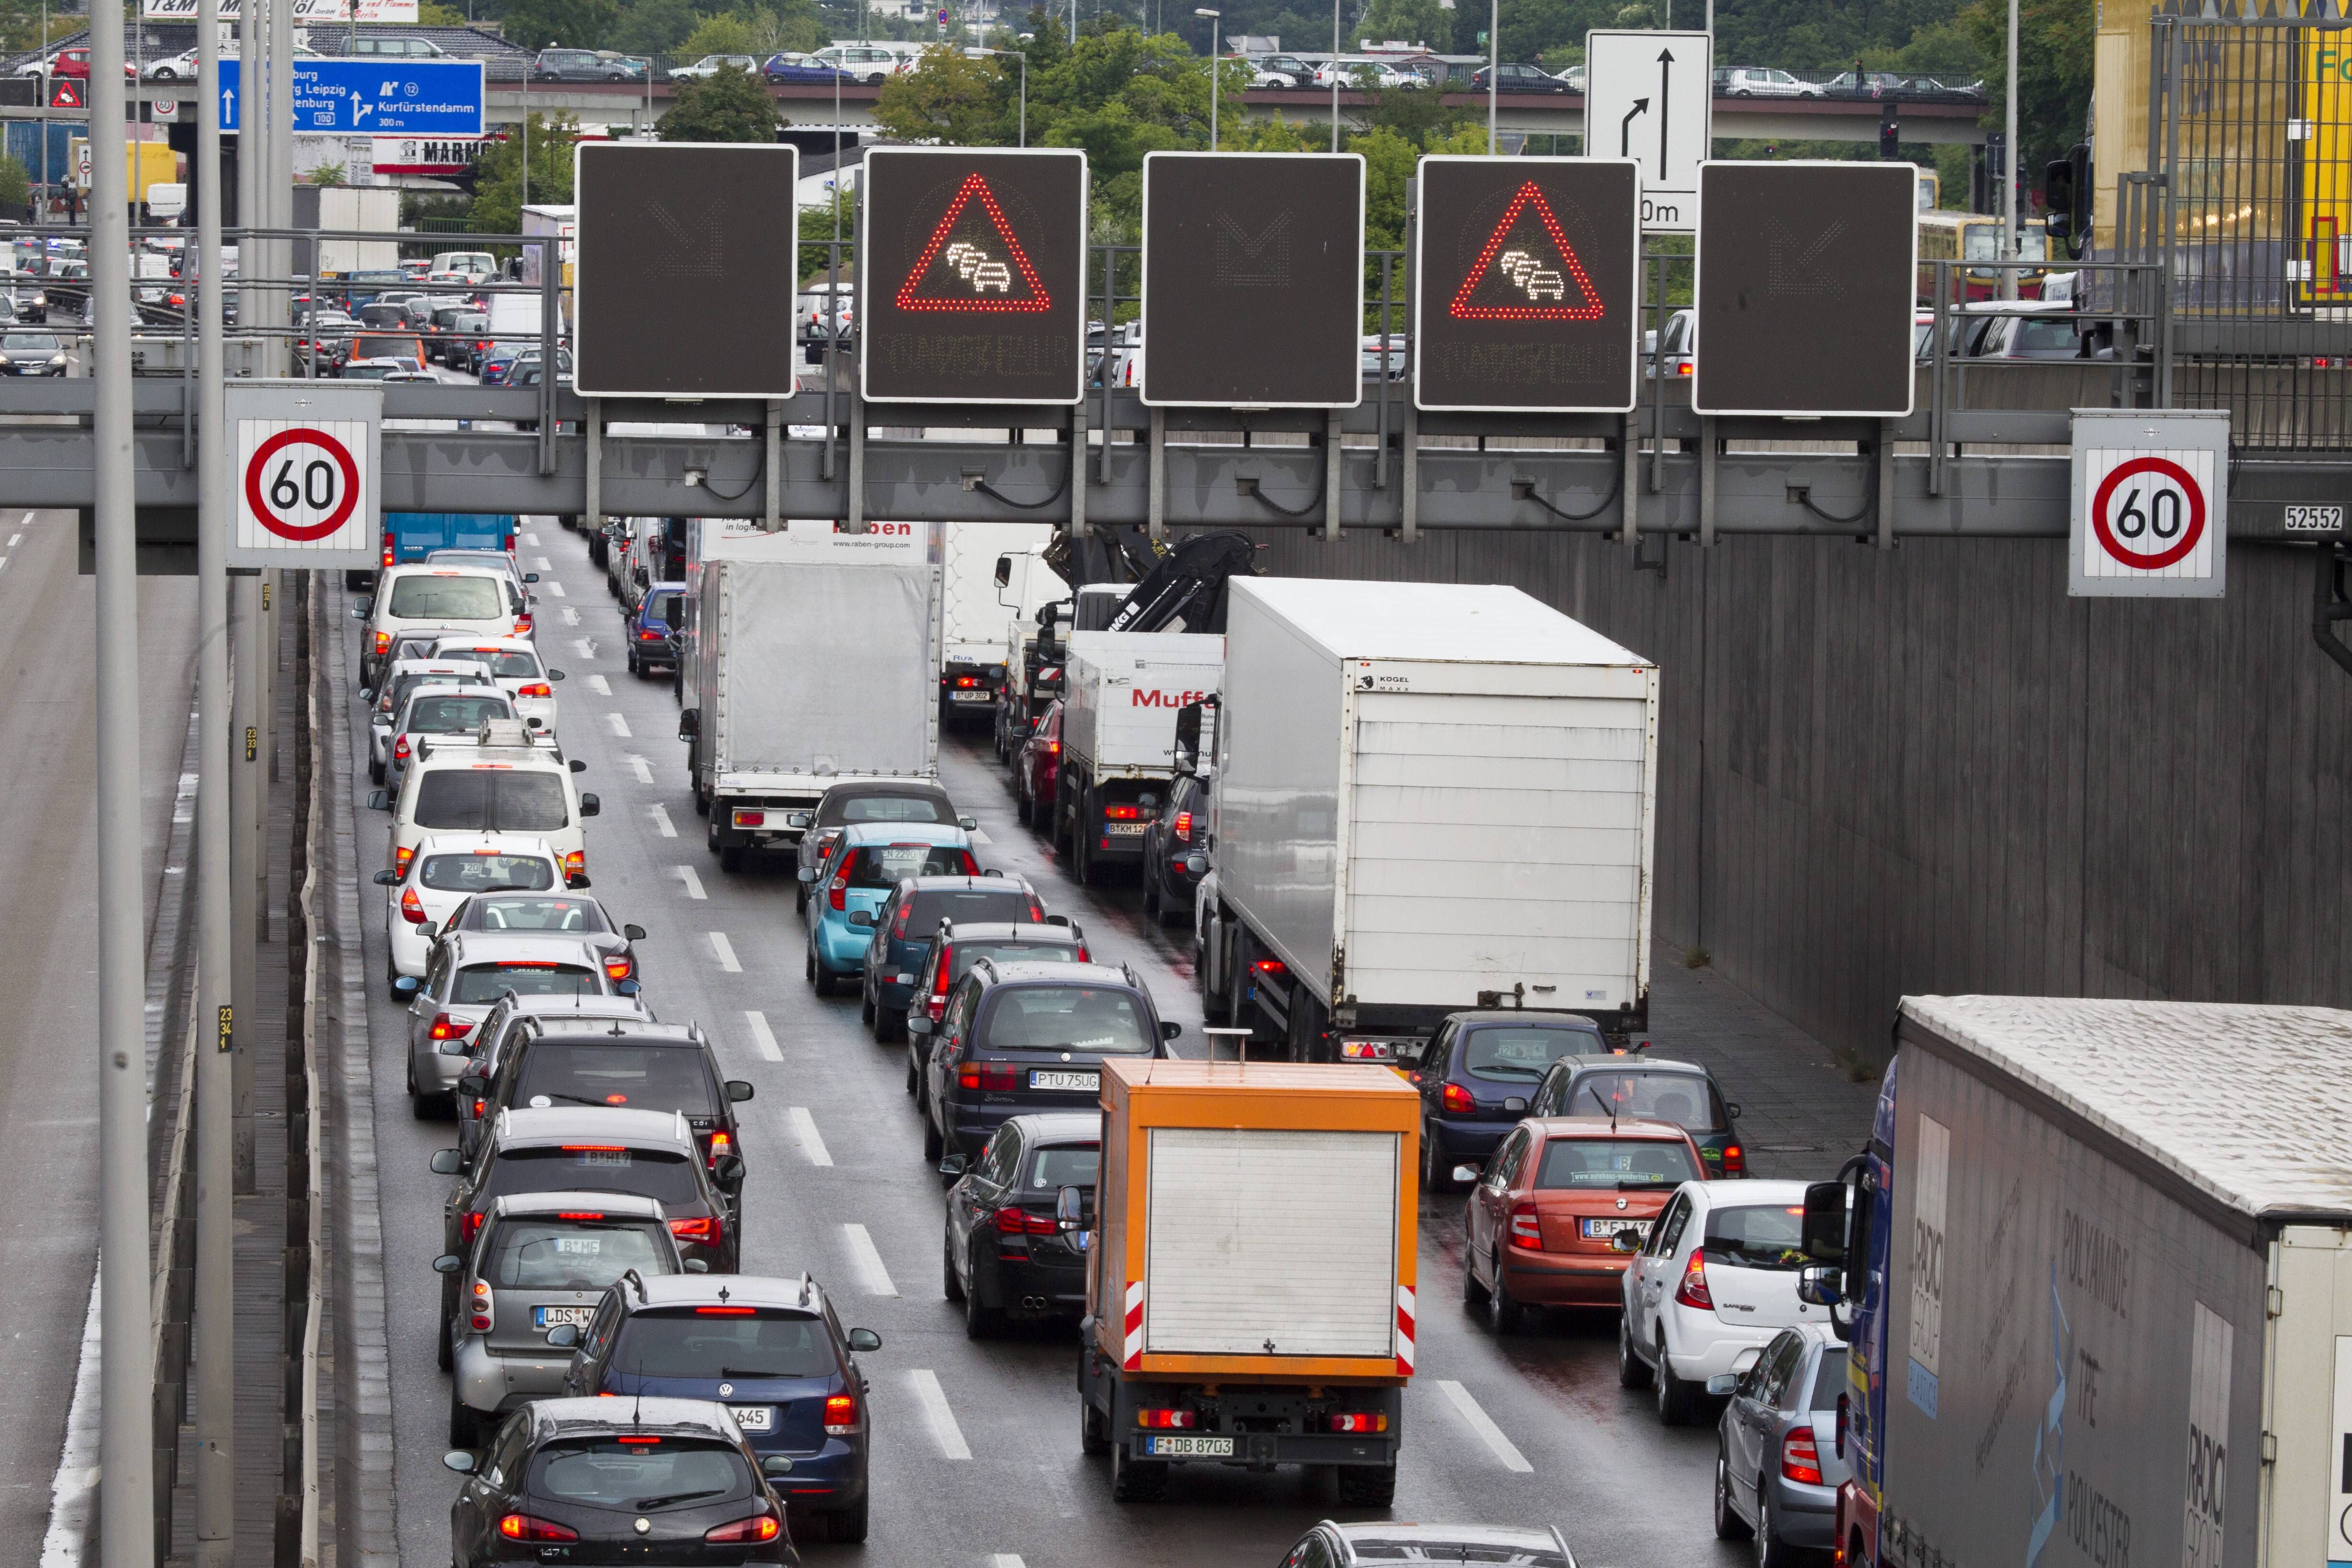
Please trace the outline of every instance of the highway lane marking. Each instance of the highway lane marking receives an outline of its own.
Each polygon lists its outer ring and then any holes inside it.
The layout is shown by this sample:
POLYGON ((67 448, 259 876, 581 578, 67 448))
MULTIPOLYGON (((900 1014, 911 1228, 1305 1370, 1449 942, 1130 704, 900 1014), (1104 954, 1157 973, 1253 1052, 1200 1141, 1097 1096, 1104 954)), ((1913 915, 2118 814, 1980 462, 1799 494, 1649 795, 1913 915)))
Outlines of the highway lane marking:
POLYGON ((684 884, 687 894, 691 900, 703 900, 708 897, 694 868, 688 866, 679 866, 672 869, 684 884))
POLYGON ((580 624, 580 617, 577 610, 568 605, 561 607, 565 625, 575 626, 580 624))
POLYGON ((566 596, 564 586, 560 581, 551 581, 544 584, 549 593, 559 598, 566 596))
POLYGON ((647 808, 660 836, 667 838, 676 838, 677 833, 664 804, 655 803, 647 808))
POLYGON ((591 673, 586 679, 591 689, 600 696, 609 697, 613 695, 607 678, 600 673, 591 673))
MULTIPOLYGON (((970 1460, 971 1455, 935 1373, 928 1369, 915 1369, 908 1373, 908 1381, 945 1458, 953 1460, 970 1460)), ((996 1561, 1001 1564, 1003 1560, 1001 1554, 996 1561)))
POLYGON ((850 1222, 843 1226, 853 1261, 866 1279, 869 1293, 887 1298, 899 1295, 865 1226, 850 1222))
POLYGON ((26 511, 20 521, 19 527, 27 527, 33 524, 36 515, 33 511, 26 511))
POLYGON ((102 1351, 100 1284, 95 1273, 90 1289, 60 1461, 51 1482, 49 1514, 40 1557, 41 1568, 76 1568, 83 1562, 83 1549, 99 1479, 100 1426, 99 1403, 102 1351))
POLYGON ((1017 1553, 993 1553, 990 1559, 990 1568, 1026 1568, 1024 1559, 1017 1553))
MULTIPOLYGON (((525 532, 523 536, 524 542, 532 547, 539 547, 541 542, 539 536, 534 532, 525 532)), ((549 566, 546 560, 542 558, 538 563, 543 570, 549 566)))
POLYGON ((763 1013, 757 1010, 747 1010, 745 1016, 760 1053, 767 1060, 780 1062, 784 1059, 763 1013))
POLYGON ((605 713, 604 718, 616 738, 634 738, 624 713, 615 711, 605 713))
POLYGON ((790 1107, 788 1114, 797 1138, 812 1163, 818 1166, 832 1166, 834 1162, 809 1110, 803 1106, 790 1107))
MULTIPOLYGON (((544 556, 534 557, 534 568, 541 573, 552 571, 551 560, 544 556)), ((535 536, 528 537, 528 542, 535 546, 539 542, 535 536)))
POLYGON ((649 762, 640 754, 628 753, 623 758, 632 768, 639 783, 650 784, 654 782, 649 762))
POLYGON ((1439 1379, 1437 1385, 1465 1421, 1482 1438, 1506 1468, 1516 1473, 1530 1473, 1533 1468, 1517 1448, 1483 1409, 1460 1382, 1439 1379))
POLYGON ((574 639, 573 645, 578 655, 585 659, 596 657, 596 645, 593 639, 583 638, 574 639))
POLYGON ((16 546, 23 537, 22 532, 11 534, 7 542, 8 548, 13 548, 16 546))
POLYGON ((741 973, 741 967, 735 954, 729 939, 724 932, 713 931, 707 934, 723 971, 730 973, 741 973))
POLYGON ((985 846, 993 842, 983 830, 975 828, 970 831, 970 839, 974 846, 985 846))

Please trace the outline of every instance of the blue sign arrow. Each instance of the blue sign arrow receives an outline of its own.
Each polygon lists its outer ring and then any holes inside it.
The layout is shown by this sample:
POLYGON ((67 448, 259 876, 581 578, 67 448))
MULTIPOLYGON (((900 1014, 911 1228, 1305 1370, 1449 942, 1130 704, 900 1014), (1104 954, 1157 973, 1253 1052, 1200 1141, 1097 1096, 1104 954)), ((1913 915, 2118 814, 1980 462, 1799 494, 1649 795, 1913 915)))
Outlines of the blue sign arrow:
MULTIPOLYGON (((486 97, 483 65, 480 61, 326 59, 297 61, 292 70, 293 128, 298 133, 399 136, 478 137, 484 134, 486 97)), ((222 131, 238 130, 242 93, 240 60, 221 60, 218 111, 222 131)))

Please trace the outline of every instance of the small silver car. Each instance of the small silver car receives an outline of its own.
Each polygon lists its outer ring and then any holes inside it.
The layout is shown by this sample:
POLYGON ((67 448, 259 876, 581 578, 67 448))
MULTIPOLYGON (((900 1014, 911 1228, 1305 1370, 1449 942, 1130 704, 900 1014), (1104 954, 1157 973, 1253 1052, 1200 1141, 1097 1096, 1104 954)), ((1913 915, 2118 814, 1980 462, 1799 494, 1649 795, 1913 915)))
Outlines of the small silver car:
MULTIPOLYGON (((495 1076, 507 1053, 520 1040, 546 1030, 593 1022, 599 1027, 629 1030, 655 1023, 655 1016, 637 995, 562 997, 508 993, 473 1030, 468 1043, 471 1050, 459 1077, 478 1076, 487 1080, 495 1076)), ((468 1160, 478 1149, 489 1109, 482 1097, 459 1094, 455 1096, 460 1150, 468 1160)))
POLYGON ((1423 1563, 1508 1563, 1528 1568, 1575 1568, 1575 1559, 1558 1529, 1476 1525, 1368 1522, 1342 1523, 1328 1520, 1312 1528, 1280 1560, 1281 1568, 1356 1568, 1360 1565, 1423 1563))
POLYGON ((1718 1538, 1753 1541, 1759 1563, 1777 1563, 1800 1552, 1829 1552, 1835 1543, 1837 1491, 1850 1473, 1839 1448, 1836 1415, 1840 1395, 1848 1388, 1848 1351, 1828 1324, 1807 1324, 1784 1330, 1769 1342, 1748 1371, 1709 1378, 1708 1393, 1729 1395, 1719 1424, 1712 1517, 1718 1538))
POLYGON ((436 942, 423 979, 404 975, 394 984, 394 995, 410 998, 406 1088, 420 1120, 441 1108, 466 1069, 473 1029, 509 991, 523 995, 599 996, 612 994, 597 944, 575 936, 524 936, 462 931, 447 932, 436 942))
POLYGON ((703 1269, 682 1259, 659 1202, 635 1194, 582 1190, 511 1195, 495 1199, 468 1254, 446 1254, 435 1260, 436 1271, 457 1278, 457 1312, 444 1327, 454 1346, 448 1442, 455 1447, 476 1448, 497 1417, 523 1402, 562 1393, 572 1353, 548 1346, 549 1331, 561 1326, 586 1327, 608 1287, 632 1268, 642 1278, 703 1269))

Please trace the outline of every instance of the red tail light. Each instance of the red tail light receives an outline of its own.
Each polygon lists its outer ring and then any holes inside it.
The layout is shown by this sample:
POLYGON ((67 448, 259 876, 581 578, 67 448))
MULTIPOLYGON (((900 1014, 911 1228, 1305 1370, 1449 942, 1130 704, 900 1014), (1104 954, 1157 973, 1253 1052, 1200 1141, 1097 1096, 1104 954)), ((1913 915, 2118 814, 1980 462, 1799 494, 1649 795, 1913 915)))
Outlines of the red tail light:
POLYGON ((435 1016, 428 1032, 429 1038, 437 1041, 462 1039, 469 1034, 474 1026, 473 1022, 454 1018, 444 1012, 435 1016))
POLYGON ((522 1542, 570 1542, 578 1541, 577 1532, 562 1525, 521 1513, 509 1513, 499 1520, 499 1532, 506 1539, 522 1542))
POLYGON ((827 1436, 847 1436, 855 1431, 860 1420, 859 1407, 855 1394, 844 1393, 827 1396, 824 1415, 824 1425, 827 1436))
POLYGON ((460 1215, 459 1224, 461 1245, 469 1246, 482 1226, 484 1216, 480 1211, 468 1211, 460 1215))
POLYGON ((974 678, 969 677, 958 677, 955 682, 956 688, 969 689, 980 686, 980 681, 974 678))
POLYGON ((392 753, 394 758, 404 761, 412 754, 408 735, 404 732, 395 738, 392 753))
POLYGON ((1189 811, 1181 811, 1176 814, 1173 826, 1176 835, 1189 840, 1192 830, 1192 814, 1189 811))
POLYGON ((999 1208, 994 1215, 994 1225, 998 1232, 1006 1235, 1058 1235, 1058 1223, 1053 1216, 1034 1215, 1017 1206, 1008 1206, 999 1208))
POLYGON ((400 903, 402 916, 408 923, 421 925, 426 923, 428 918, 414 888, 404 889, 400 903))
POLYGON ((711 1134, 708 1150, 708 1160, 714 1166, 719 1159, 731 1152, 731 1140, 730 1134, 723 1130, 718 1130, 711 1134))
POLYGON ((511 533, 503 535, 501 548, 509 554, 515 550, 516 544, 515 535, 511 533))
POLYGON ((1513 1206, 1509 1223, 1511 1245, 1521 1249, 1542 1251, 1542 1240, 1538 1214, 1533 1202, 1522 1201, 1513 1206))
POLYGON ((1385 1414, 1369 1413, 1333 1414, 1328 1419, 1330 1431, 1343 1433, 1375 1433, 1387 1431, 1388 1419, 1385 1414))
POLYGON ((740 809, 732 812, 732 823, 739 827, 757 827, 764 826, 764 809, 743 810, 740 809))
POLYGON ((572 851, 563 855, 563 868, 567 882, 584 874, 584 851, 572 851))
POLYGON ((954 972, 952 944, 944 944, 941 949, 937 968, 936 990, 928 1002, 928 1012, 935 1023, 942 1018, 950 978, 954 972))
POLYGON ((892 922, 891 934, 894 940, 905 940, 907 927, 911 914, 912 900, 902 901, 892 922))
POLYGON ((1693 1252, 1675 1293, 1675 1300, 1677 1304, 1696 1309, 1713 1310, 1713 1304, 1704 1268, 1702 1252, 1693 1252))
MULTIPOLYGON (((381 631, 374 634, 375 654, 380 658, 387 653, 391 646, 392 637, 390 633, 381 631)), ((391 563, 388 558, 385 563, 389 566, 391 563)))
POLYGON ((1059 741, 1049 741, 1045 747, 1047 755, 1056 755, 1061 748, 1059 741))
POLYGON ((1137 1411, 1137 1422, 1139 1426, 1157 1429, 1194 1427, 1197 1424, 1197 1413, 1192 1410, 1169 1408, 1143 1408, 1137 1411))
POLYGON ((604 970, 609 981, 617 982, 629 978, 634 970, 634 960, 626 955, 614 955, 604 959, 604 970))
POLYGON ((698 1306, 695 1310, 696 1315, 713 1316, 747 1317, 756 1316, 757 1309, 747 1306, 698 1306))
POLYGON ((1139 818, 1140 812, 1137 806, 1122 805, 1107 806, 1104 815, 1108 820, 1130 821, 1139 818))
POLYGON ((395 564, 395 547, 393 534, 388 531, 383 534, 382 564, 387 568, 395 564))
POLYGON ((639 641, 652 642, 663 640, 663 633, 650 628, 644 628, 639 631, 638 637, 639 641))
POLYGON ((401 847, 395 849, 395 869, 404 876, 415 854, 415 848, 408 847, 401 847))
POLYGON ((1443 1108, 1447 1112, 1457 1114, 1469 1114, 1475 1110, 1475 1100, 1465 1086, 1449 1081, 1444 1084, 1441 1096, 1443 1108))
POLYGON ((1273 976, 1283 976, 1287 974, 1286 965, 1281 960, 1269 958, 1254 962, 1251 967, 1254 972, 1260 974, 1273 976))
POLYGON ((1814 1434, 1809 1426, 1799 1426, 1789 1431, 1783 1438, 1780 1463, 1782 1476, 1792 1482, 1819 1486, 1824 1483, 1814 1434))
POLYGON ((959 1087, 988 1092, 1010 1092, 1017 1087, 1018 1070, 1011 1061, 980 1061, 963 1063, 959 1071, 959 1087))
POLYGON ((705 1533, 705 1542, 716 1543, 751 1543, 775 1541, 781 1532, 781 1522, 772 1515, 764 1513, 712 1528, 705 1533))
POLYGON ((715 1247, 719 1243, 721 1227, 716 1216, 670 1218, 668 1224, 675 1238, 682 1244, 689 1243, 715 1247))
POLYGON ((840 869, 828 884, 828 900, 831 908, 837 911, 845 910, 845 896, 849 879, 849 861, 852 852, 845 852, 840 869))
POLYGON ((1726 1145, 1722 1157, 1723 1173, 1727 1176, 1744 1175, 1744 1152, 1738 1144, 1726 1145))
POLYGON ((515 623, 513 635, 522 637, 530 635, 533 624, 530 615, 527 612, 517 616, 515 623))
POLYGON ((518 688, 517 696, 520 698, 541 699, 551 699, 553 695, 550 683, 541 681, 523 684, 518 688))

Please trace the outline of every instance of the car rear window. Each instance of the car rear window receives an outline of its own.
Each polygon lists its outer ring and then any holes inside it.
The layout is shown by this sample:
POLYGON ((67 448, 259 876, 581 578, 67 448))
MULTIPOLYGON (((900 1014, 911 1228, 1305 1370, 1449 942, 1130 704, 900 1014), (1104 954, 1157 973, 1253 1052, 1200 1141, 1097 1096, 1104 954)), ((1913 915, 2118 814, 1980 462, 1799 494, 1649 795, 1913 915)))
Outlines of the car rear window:
POLYGON ((704 1196, 686 1154, 670 1150, 583 1144, 572 1146, 544 1146, 503 1150, 497 1158, 479 1201, 515 1194, 579 1189, 624 1192, 652 1198, 667 1205, 693 1206, 704 1196))
MULTIPOLYGON (((421 357, 421 342, 415 335, 362 335, 355 337, 352 356, 356 359, 395 357, 414 360, 421 357)), ((371 321, 371 325, 384 324, 371 321)))
POLYGON ((694 1117, 716 1113, 710 1077, 698 1047, 541 1041, 528 1047, 520 1068, 512 1102, 522 1107, 564 1104, 680 1111, 694 1117))
POLYGON ((667 1508, 708 1508, 731 1498, 751 1498, 753 1487, 750 1468, 738 1449, 716 1441, 667 1435, 659 1436, 569 1438, 552 1441, 534 1457, 527 1490, 553 1500, 585 1506, 652 1512, 667 1508))
POLYGON ((1094 1187, 1097 1181, 1100 1157, 1098 1142, 1046 1146, 1032 1153, 1023 1184, 1031 1193, 1055 1193, 1063 1186, 1094 1187))
POLYGON ((864 889, 892 888, 904 879, 940 875, 978 875, 979 868, 970 850, 961 847, 919 844, 862 846, 852 852, 849 887, 864 889))
MULTIPOLYGON (((535 679, 542 673, 541 663, 534 653, 518 650, 486 650, 477 649, 467 652, 463 656, 482 661, 495 676, 509 679, 535 679)), ((444 650, 454 653, 458 650, 444 650)))
POLYGON ((468 907, 463 928, 468 930, 570 933, 608 931, 611 928, 594 900, 582 898, 551 897, 544 899, 495 899, 479 900, 468 907))
POLYGON ((627 1320, 608 1365, 644 1377, 831 1377, 840 1370, 839 1360, 824 1321, 811 1314, 761 1310, 746 1314, 740 1308, 643 1311, 627 1320))
POLYGON ((419 733, 453 733, 478 731, 486 719, 514 717, 509 703, 503 697, 485 695, 419 698, 409 710, 408 731, 419 733))
POLYGON ((2021 321, 2017 329, 2015 343, 2019 350, 2076 352, 2081 344, 2074 324, 2070 320, 2029 318, 2021 321))
POLYGON ((1716 1209, 1709 1214, 1702 1247, 1707 1261, 1745 1268, 1793 1272, 1808 1262, 1801 1245, 1802 1205, 1758 1205, 1716 1209))
POLYGON ((989 1050, 1041 1049, 1116 1054, 1149 1051, 1153 1046, 1141 1011, 1131 994, 1102 987, 1045 984, 1011 986, 999 990, 985 1027, 984 1045, 989 1050))
POLYGON ((1694 1074, 1629 1069, 1580 1075, 1567 1103, 1559 1108, 1559 1115, 1636 1117, 1670 1121, 1694 1132, 1709 1133, 1722 1131, 1727 1123, 1720 1104, 1706 1079, 1694 1074))
POLYGON ((394 583, 387 614, 400 619, 494 620, 502 617, 506 609, 497 582, 489 576, 433 574, 401 577, 394 583))
POLYGON ((1572 1568, 1571 1560, 1553 1547, 1530 1544, 1496 1544, 1433 1540, 1426 1535, 1392 1540, 1358 1535, 1349 1542, 1356 1563, 1411 1563, 1508 1564, 1515 1568, 1572 1568))
POLYGON ((820 826, 872 822, 949 823, 953 820, 945 804, 932 798, 888 796, 856 796, 827 802, 821 807, 820 826))
POLYGON ((1471 1076, 1486 1080, 1533 1084, 1539 1081, 1552 1063, 1563 1057, 1605 1055, 1605 1046, 1596 1030, 1508 1026, 1468 1029, 1463 1051, 1463 1067, 1471 1076))
POLYGON ((570 816, 561 776, 553 773, 459 766, 428 773, 420 782, 414 816, 415 825, 422 828, 535 832, 555 831, 567 826, 570 816))
POLYGON ((503 961, 466 965, 457 973, 448 1002, 459 1005, 491 1005, 510 990, 520 995, 575 996, 602 994, 600 970, 588 966, 541 961, 503 961))
POLYGON ((495 1289, 597 1290, 612 1285, 625 1269, 633 1268, 646 1275, 671 1273, 672 1250, 650 1220, 583 1221, 550 1218, 515 1218, 501 1223, 491 1240, 485 1275, 495 1289))
POLYGON ((1080 962, 1078 950, 1075 945, 1065 943, 1026 942, 966 942, 959 941, 953 947, 955 968, 953 978, 961 980, 980 958, 985 957, 1012 962, 1080 962))
POLYGON ((1825 1345, 1822 1349, 1817 1364, 1810 1405, 1811 1410, 1819 1412, 1834 1412, 1839 1395, 1848 1389, 1850 1373, 1847 1349, 1842 1345, 1825 1345))
POLYGON ((1683 1144, 1654 1139, 1590 1137, 1555 1137, 1547 1141, 1534 1185, 1538 1190, 1614 1189, 1626 1186, 1673 1187, 1686 1180, 1704 1179, 1683 1144))
POLYGON ((1013 922, 1024 919, 1043 922, 1043 907, 1025 890, 1015 885, 1003 888, 957 889, 917 891, 911 899, 907 928, 911 933, 925 933, 935 931, 941 919, 961 922, 1013 922))
POLYGON ((436 890, 472 893, 507 888, 542 889, 554 886, 554 868, 547 859, 537 856, 470 853, 436 855, 425 858, 419 874, 424 887, 436 890))
POLYGON ((681 595, 674 591, 649 595, 644 612, 646 618, 661 622, 665 626, 675 626, 677 623, 677 607, 681 595))

